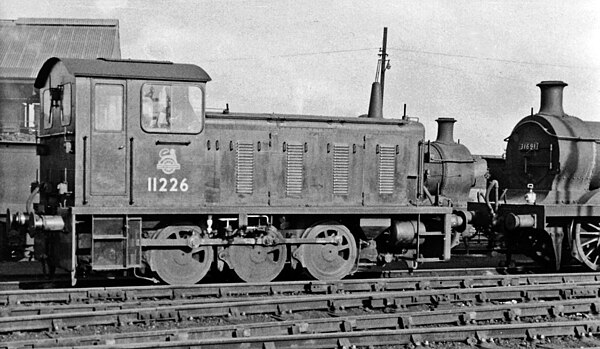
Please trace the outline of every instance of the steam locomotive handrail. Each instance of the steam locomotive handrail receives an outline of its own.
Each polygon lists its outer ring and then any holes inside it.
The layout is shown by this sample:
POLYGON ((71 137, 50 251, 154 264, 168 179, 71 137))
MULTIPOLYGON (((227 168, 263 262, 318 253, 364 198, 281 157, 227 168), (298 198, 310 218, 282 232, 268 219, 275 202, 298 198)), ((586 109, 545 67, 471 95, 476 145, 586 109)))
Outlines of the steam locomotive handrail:
MULTIPOLYGON (((600 138, 584 138, 580 137, 562 136, 557 135, 549 132, 545 126, 540 123, 536 121, 533 121, 529 120, 531 121, 526 121, 519 124, 516 128, 526 124, 532 123, 537 125, 548 135, 556 138, 560 140, 571 140, 584 141, 595 142, 600 143, 600 138)), ((509 140, 510 136, 510 135, 503 140, 506 142, 509 140)))
POLYGON ((26 201, 26 213, 32 213, 34 212, 33 205, 33 200, 35 196, 39 193, 39 185, 32 190, 26 201))
POLYGON ((424 155, 424 140, 420 140, 418 143, 418 153, 417 174, 418 174, 417 179, 417 198, 421 198, 423 194, 423 183, 424 155))
POLYGON ((485 200, 485 202, 490 211, 490 212, 495 213, 494 214, 498 212, 499 202, 500 199, 499 196, 498 190, 499 184, 497 180, 492 180, 486 191, 485 200), (492 203, 490 200, 490 195, 492 191, 495 187, 495 198, 494 207, 492 207, 492 203))

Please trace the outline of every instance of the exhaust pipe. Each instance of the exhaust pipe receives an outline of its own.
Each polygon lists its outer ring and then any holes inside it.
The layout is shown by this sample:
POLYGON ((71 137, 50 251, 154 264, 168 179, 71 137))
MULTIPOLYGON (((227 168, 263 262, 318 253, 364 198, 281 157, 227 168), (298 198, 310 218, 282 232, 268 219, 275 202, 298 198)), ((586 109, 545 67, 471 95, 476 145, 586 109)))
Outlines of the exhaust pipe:
POLYGON ((453 118, 439 118, 435 120, 438 124, 438 130, 436 142, 450 144, 455 143, 453 137, 454 123, 457 121, 453 118))
POLYGON ((368 118, 383 118, 382 111, 383 104, 382 97, 382 88, 380 82, 374 82, 372 85, 371 95, 368 113, 368 118))
POLYGON ((564 112, 562 103, 563 99, 563 90, 565 86, 569 85, 561 81, 543 81, 536 85, 541 89, 541 96, 540 109, 538 114, 542 114, 556 116, 567 116, 564 112))

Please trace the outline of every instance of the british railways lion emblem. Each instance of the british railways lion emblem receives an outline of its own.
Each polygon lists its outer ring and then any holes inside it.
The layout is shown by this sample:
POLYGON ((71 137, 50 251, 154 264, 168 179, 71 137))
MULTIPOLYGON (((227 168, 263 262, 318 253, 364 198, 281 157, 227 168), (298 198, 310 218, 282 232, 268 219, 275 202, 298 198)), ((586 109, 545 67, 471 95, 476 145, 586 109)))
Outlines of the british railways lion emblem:
POLYGON ((181 167, 177 160, 175 149, 164 148, 159 151, 160 160, 158 162, 156 168, 163 171, 166 174, 171 174, 180 169, 181 167))

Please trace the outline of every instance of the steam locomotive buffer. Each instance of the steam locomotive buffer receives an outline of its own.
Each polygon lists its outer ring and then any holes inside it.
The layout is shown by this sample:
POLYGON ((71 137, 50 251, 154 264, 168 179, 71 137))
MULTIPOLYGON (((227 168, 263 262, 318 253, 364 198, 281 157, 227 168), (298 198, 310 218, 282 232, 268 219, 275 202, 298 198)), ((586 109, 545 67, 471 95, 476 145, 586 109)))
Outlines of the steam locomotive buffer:
POLYGON ((40 89, 43 113, 39 128, 40 174, 24 213, 7 213, 11 227, 26 226, 36 241, 37 254, 52 271, 58 267, 71 272, 72 282, 91 273, 106 272, 158 278, 170 284, 198 283, 210 270, 220 271, 227 267, 245 281, 271 281, 288 265, 321 280, 337 280, 355 271, 360 262, 372 265, 402 260, 413 267, 420 262, 449 260, 451 247, 458 242, 461 232, 470 232, 466 204, 474 185, 482 184, 481 162, 476 161, 466 147, 452 140, 453 119, 438 119, 441 131, 437 141, 424 143, 424 125, 410 118, 386 119, 378 117, 339 117, 261 114, 205 113, 205 87, 210 78, 199 66, 166 62, 61 59, 52 57, 42 66, 34 86, 40 89), (32 205, 34 195, 41 197, 38 205, 32 205))

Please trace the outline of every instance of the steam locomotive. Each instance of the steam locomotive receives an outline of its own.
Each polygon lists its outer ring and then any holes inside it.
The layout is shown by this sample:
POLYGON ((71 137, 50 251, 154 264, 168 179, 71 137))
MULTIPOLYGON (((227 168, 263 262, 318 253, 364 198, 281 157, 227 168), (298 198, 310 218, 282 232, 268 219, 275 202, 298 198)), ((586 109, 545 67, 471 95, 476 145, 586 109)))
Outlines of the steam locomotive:
POLYGON ((509 137, 503 180, 488 178, 486 162, 453 139, 453 118, 438 118, 438 139, 426 142, 423 124, 412 118, 385 119, 375 112, 363 117, 220 113, 205 111, 205 88, 211 77, 199 66, 166 62, 103 59, 91 60, 51 58, 42 67, 34 84, 40 91, 43 112, 39 128, 40 176, 28 199, 26 212, 7 213, 8 227, 25 229, 35 238, 35 255, 52 273, 56 267, 69 271, 73 283, 91 273, 119 273, 160 280, 172 284, 194 284, 211 272, 233 271, 244 282, 268 282, 278 277, 286 266, 321 280, 338 280, 354 272, 360 266, 402 261, 412 268, 423 262, 448 261, 454 245, 478 232, 503 243, 509 252, 525 251, 538 259, 559 268, 564 250, 590 268, 598 270, 600 227, 598 220, 600 180, 597 146, 600 123, 584 122, 562 112, 562 82, 541 82, 542 105, 539 113, 521 119, 509 137), (39 194, 39 204, 32 203, 39 194))
POLYGON ((509 252, 524 252, 541 262, 558 269, 563 263, 575 259, 593 271, 600 269, 600 169, 600 155, 598 147, 600 140, 600 123, 587 121, 566 114, 562 109, 563 89, 567 84, 561 81, 544 81, 537 85, 541 91, 540 112, 525 117, 517 123, 507 140, 504 183, 492 180, 486 194, 486 203, 468 203, 469 211, 475 214, 474 224, 483 230, 487 229, 503 239, 509 252))

